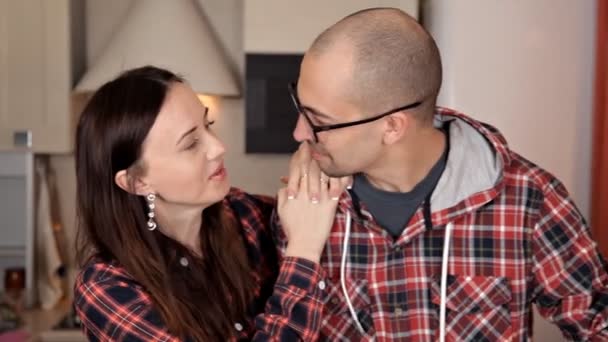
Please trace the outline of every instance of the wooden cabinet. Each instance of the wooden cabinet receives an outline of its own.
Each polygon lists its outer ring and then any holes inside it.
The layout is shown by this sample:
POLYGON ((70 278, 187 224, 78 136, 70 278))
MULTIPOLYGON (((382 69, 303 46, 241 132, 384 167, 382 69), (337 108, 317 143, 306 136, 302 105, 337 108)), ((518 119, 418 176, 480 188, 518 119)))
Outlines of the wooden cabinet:
POLYGON ((362 9, 374 7, 397 7, 418 19, 419 0, 333 0, 329 1, 321 0, 296 1, 274 0, 245 0, 244 5, 244 48, 246 53, 281 53, 285 54, 304 53, 318 34, 345 16, 362 9))
POLYGON ((73 36, 80 31, 72 26, 75 22, 72 18, 80 18, 72 12, 80 7, 70 0, 0 0, 0 150, 12 150, 19 146, 17 133, 22 132, 30 132, 31 147, 34 152, 53 153, 71 151, 73 143, 73 121, 71 97, 76 62, 73 36))

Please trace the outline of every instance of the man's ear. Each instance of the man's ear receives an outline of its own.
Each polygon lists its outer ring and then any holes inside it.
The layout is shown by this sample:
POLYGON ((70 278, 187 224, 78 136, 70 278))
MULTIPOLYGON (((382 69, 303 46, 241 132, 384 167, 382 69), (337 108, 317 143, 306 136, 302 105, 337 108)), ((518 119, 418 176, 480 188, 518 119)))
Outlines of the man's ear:
POLYGON ((407 113, 400 112, 393 114, 389 115, 385 121, 385 130, 383 138, 383 142, 388 145, 393 144, 398 141, 403 137, 410 126, 411 117, 406 114, 407 113))
POLYGON ((138 195, 145 196, 150 193, 153 192, 148 185, 142 180, 138 177, 134 179, 127 170, 119 170, 115 175, 115 184, 125 191, 129 193, 138 195))

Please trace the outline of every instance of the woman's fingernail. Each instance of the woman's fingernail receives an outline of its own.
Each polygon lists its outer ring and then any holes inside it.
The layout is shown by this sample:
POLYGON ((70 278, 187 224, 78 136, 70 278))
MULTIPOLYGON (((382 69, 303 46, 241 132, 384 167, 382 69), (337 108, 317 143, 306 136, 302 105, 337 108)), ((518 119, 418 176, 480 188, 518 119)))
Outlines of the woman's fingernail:
POLYGON ((311 198, 311 202, 314 204, 318 204, 319 202, 319 200, 318 195, 312 195, 311 198))
POLYGON ((351 190, 353 186, 351 185, 353 184, 349 184, 346 188, 349 190, 351 190))
POLYGON ((335 196, 335 197, 330 198, 335 201, 338 201, 340 197, 339 196, 335 196))
POLYGON ((290 200, 294 199, 295 197, 294 193, 290 191, 288 191, 288 196, 286 197, 290 200))

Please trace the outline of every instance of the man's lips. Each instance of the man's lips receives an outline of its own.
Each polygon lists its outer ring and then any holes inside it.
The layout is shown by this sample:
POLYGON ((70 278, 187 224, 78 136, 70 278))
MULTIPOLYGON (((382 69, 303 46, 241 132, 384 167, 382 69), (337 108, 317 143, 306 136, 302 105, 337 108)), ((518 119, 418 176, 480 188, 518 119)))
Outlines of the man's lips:
POLYGON ((311 153, 311 158, 317 160, 321 159, 323 156, 324 155, 314 150, 312 150, 311 153))

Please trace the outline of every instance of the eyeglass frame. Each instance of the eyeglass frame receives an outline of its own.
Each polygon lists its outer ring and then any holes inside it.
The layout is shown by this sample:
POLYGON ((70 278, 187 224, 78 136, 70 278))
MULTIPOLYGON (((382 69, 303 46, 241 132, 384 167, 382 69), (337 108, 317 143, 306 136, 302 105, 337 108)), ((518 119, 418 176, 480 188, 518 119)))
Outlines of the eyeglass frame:
POLYGON ((296 89, 297 83, 295 82, 288 82, 288 91, 299 116, 302 114, 312 130, 315 142, 319 141, 317 133, 342 128, 354 126, 376 121, 389 115, 402 111, 408 110, 417 107, 422 104, 423 101, 419 101, 393 109, 383 113, 364 119, 349 122, 326 125, 315 125, 303 109, 310 111, 314 111, 306 106, 302 106, 299 100, 296 89))

